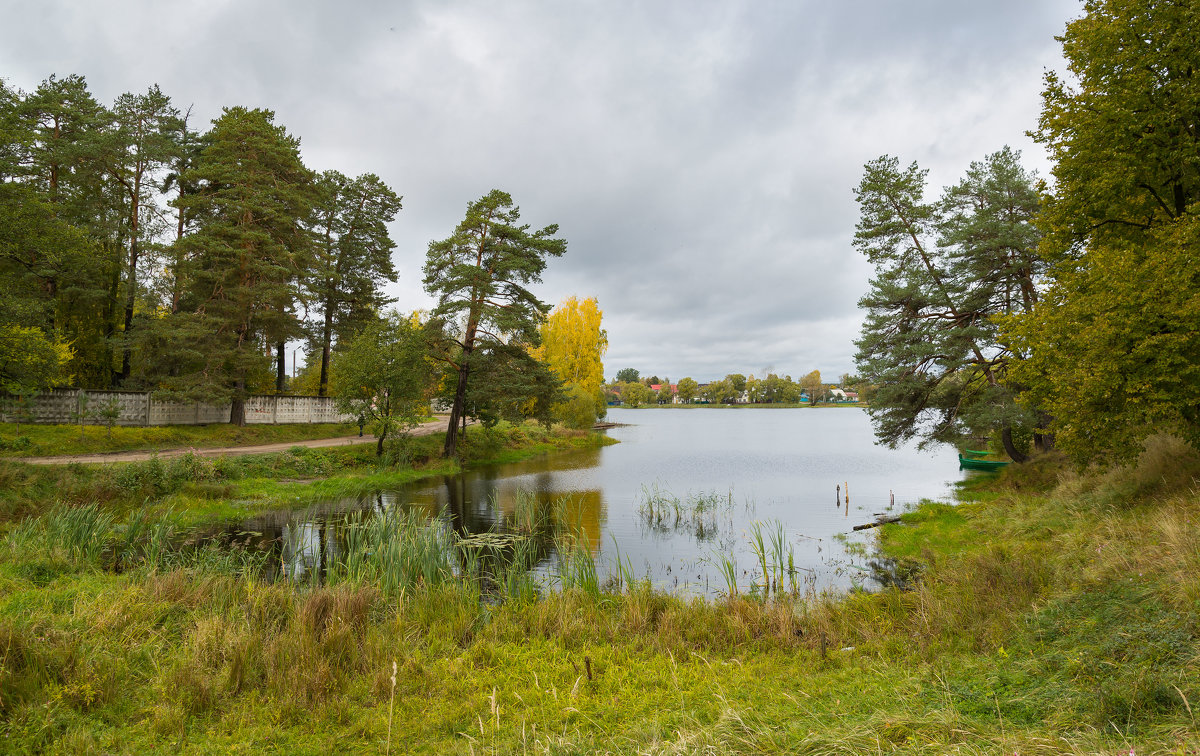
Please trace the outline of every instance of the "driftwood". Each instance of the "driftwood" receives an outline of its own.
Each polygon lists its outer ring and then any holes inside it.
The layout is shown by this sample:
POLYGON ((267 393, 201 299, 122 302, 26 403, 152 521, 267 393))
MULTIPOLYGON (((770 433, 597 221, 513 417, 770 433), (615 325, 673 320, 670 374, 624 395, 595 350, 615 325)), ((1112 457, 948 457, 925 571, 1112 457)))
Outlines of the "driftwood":
POLYGON ((900 516, 892 516, 890 517, 882 517, 874 522, 853 526, 852 530, 857 531, 873 528, 881 525, 900 522, 901 518, 900 516))

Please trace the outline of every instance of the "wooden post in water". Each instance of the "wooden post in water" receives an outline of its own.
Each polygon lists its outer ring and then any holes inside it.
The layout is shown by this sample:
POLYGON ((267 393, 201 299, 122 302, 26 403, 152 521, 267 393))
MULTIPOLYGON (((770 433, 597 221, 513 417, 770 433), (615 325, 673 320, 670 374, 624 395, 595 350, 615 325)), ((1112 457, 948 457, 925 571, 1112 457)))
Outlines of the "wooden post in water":
POLYGON ((835 507, 840 508, 841 504, 841 488, 840 484, 836 487, 835 503, 835 507))
POLYGON ((889 504, 889 508, 895 507, 894 506, 894 492, 891 490, 889 490, 889 498, 890 496, 889 504))
POLYGON ((849 511, 849 503, 850 501, 849 496, 849 492, 848 481, 846 481, 845 484, 844 494, 845 498, 845 516, 848 517, 849 511))

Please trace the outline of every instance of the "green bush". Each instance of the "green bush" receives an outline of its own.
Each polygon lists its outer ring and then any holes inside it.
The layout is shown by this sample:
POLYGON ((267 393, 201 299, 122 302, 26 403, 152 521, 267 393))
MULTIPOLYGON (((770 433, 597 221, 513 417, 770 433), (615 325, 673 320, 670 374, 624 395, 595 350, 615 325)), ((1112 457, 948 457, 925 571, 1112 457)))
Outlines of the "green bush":
POLYGON ((29 436, 24 435, 20 435, 10 439, 0 439, 0 451, 25 451, 33 448, 33 443, 29 436))
POLYGON ((218 480, 224 477, 221 472, 230 470, 230 463, 224 460, 219 469, 215 462, 190 453, 164 461, 155 455, 146 461, 127 463, 116 471, 116 485, 124 492, 160 496, 179 491, 185 484, 218 480))
POLYGON ((165 465, 162 460, 155 456, 143 462, 134 462, 121 466, 116 473, 116 486, 126 492, 142 492, 146 491, 160 494, 166 492, 167 480, 165 465))
POLYGON ((590 428, 596 422, 596 404, 594 398, 584 389, 577 385, 570 385, 564 392, 565 400, 554 405, 552 411, 555 419, 568 427, 578 429, 590 428))

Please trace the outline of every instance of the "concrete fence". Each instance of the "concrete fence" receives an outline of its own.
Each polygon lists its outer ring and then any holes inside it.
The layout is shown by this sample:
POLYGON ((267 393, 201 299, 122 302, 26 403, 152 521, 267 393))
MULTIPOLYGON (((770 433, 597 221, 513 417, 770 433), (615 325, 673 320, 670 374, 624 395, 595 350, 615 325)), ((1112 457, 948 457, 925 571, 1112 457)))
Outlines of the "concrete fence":
MULTIPOLYGON (((81 414, 85 424, 105 424, 108 420, 98 413, 115 404, 118 411, 114 424, 126 426, 198 425, 230 422, 231 404, 217 405, 156 400, 150 392, 53 389, 30 398, 26 408, 17 407, 17 397, 0 395, 0 421, 45 424, 79 423, 81 414)), ((330 397, 253 395, 246 399, 246 424, 312 423, 353 422, 356 418, 340 413, 330 397)))

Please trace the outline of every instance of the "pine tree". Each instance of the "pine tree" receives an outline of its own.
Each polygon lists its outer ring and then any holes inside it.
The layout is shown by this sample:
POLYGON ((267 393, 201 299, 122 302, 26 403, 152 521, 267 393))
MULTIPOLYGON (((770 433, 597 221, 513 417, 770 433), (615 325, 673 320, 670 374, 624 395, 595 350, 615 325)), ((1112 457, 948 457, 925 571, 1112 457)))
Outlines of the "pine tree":
POLYGON ((914 164, 902 169, 897 159, 885 156, 869 163, 856 193, 862 213, 854 243, 876 269, 869 292, 859 303, 867 312, 856 357, 861 376, 879 387, 869 408, 878 438, 889 446, 917 437, 930 441, 956 441, 963 433, 1000 431, 1007 451, 1016 460, 1024 457, 1012 438, 1012 427, 1035 425, 1027 411, 1014 403, 1012 393, 1003 381, 1012 356, 1009 346, 1001 342, 995 317, 1023 310, 1036 300, 1036 280, 1042 269, 1035 251, 1038 236, 1032 224, 1038 203, 1032 176, 1020 167, 1017 153, 1005 149, 972 166, 963 182, 946 190, 940 203, 925 202, 925 173, 914 164))
POLYGON ((168 384, 211 401, 232 401, 231 423, 245 424, 244 404, 252 377, 269 369, 268 348, 300 333, 293 310, 300 275, 312 247, 303 224, 313 207, 312 174, 301 162, 298 140, 275 123, 272 111, 226 108, 207 136, 204 151, 181 180, 199 188, 176 199, 178 206, 196 218, 196 230, 179 240, 177 253, 185 260, 187 292, 183 314, 175 316, 175 345, 188 348, 191 370, 170 380, 168 384))
MULTIPOLYGON (((454 368, 454 391, 443 454, 455 456, 459 422, 464 419, 472 371, 477 360, 482 368, 486 356, 490 375, 505 376, 502 366, 520 356, 508 348, 512 344, 537 346, 538 326, 550 308, 525 287, 540 282, 548 257, 559 257, 566 251, 566 241, 555 238, 558 228, 555 224, 533 232, 528 225, 517 225, 521 214, 507 193, 495 190, 469 205, 464 219, 449 238, 429 243, 424 278, 425 289, 439 300, 431 318, 446 337, 438 346, 438 357, 454 368)), ((535 375, 536 367, 524 365, 521 384, 530 388, 547 383, 535 375)), ((491 395, 475 392, 475 403, 491 404, 491 395)))
POLYGON ((175 137, 179 132, 179 113, 156 85, 139 96, 128 93, 119 96, 113 108, 112 148, 106 152, 109 157, 108 172, 124 207, 126 247, 122 268, 124 292, 121 349, 122 356, 119 379, 123 384, 130 379, 132 348, 131 333, 133 329, 135 305, 139 289, 138 266, 152 239, 164 226, 165 221, 156 202, 158 174, 179 156, 181 148, 175 137))
POLYGON ((388 302, 380 288, 384 282, 396 280, 396 272, 390 255, 395 246, 386 227, 401 208, 401 198, 374 174, 365 174, 352 180, 337 171, 325 171, 316 181, 316 203, 312 222, 314 254, 305 284, 311 309, 318 319, 310 327, 309 343, 320 355, 318 394, 325 397, 328 393, 330 354, 334 344, 352 339, 377 316, 380 309, 388 302))

